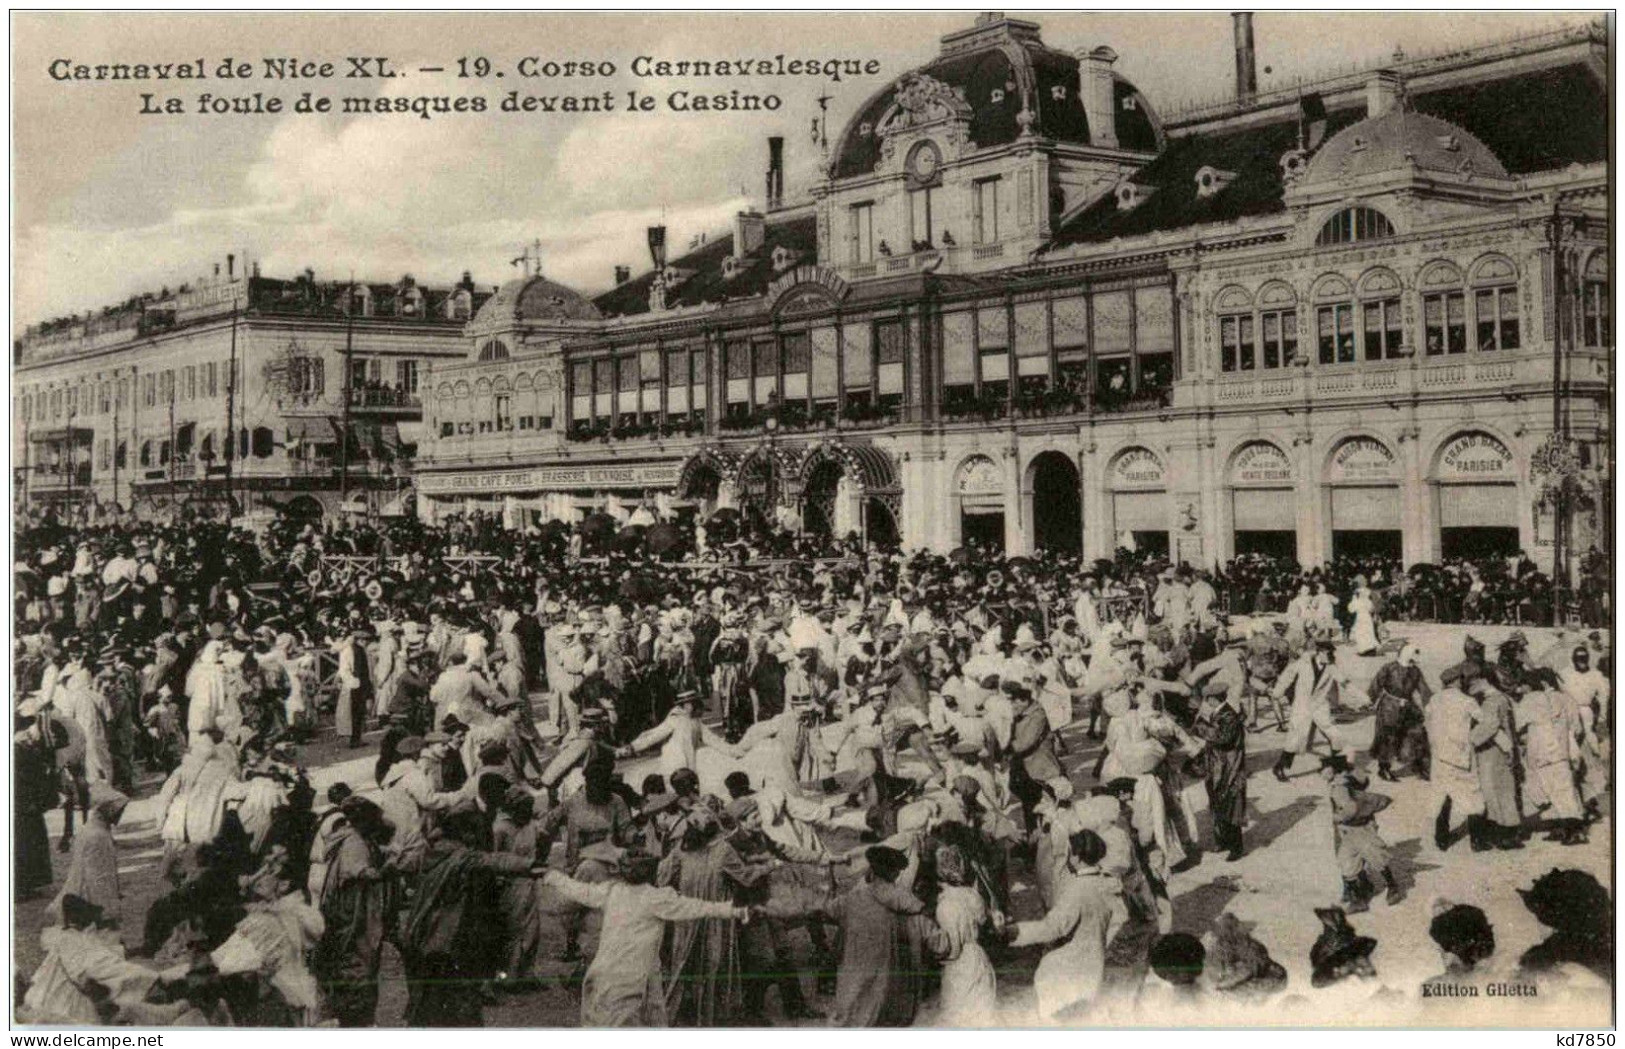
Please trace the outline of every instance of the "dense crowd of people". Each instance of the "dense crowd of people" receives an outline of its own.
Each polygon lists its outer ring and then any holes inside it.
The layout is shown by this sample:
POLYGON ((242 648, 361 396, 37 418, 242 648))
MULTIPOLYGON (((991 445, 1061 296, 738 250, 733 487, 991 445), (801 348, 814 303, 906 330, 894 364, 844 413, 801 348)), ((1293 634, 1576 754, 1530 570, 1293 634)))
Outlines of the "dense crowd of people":
MULTIPOLYGON (((1461 662, 1430 683, 1415 648, 1387 635, 1423 576, 1378 563, 1338 563, 1314 572, 1242 557, 1215 574, 1128 555, 1106 562, 879 551, 723 514, 682 526, 644 509, 516 532, 493 516, 321 525, 282 517, 258 533, 206 521, 29 522, 16 536, 15 891, 53 897, 42 962, 21 999, 20 1018, 39 1023, 366 1025, 376 1022, 384 951, 401 957, 411 1026, 475 1026, 494 997, 565 971, 585 1026, 767 1024, 770 990, 785 1021, 825 1018, 834 1026, 1009 1023, 997 989, 1012 953, 1042 945, 1027 1023, 1200 1016, 1205 1007, 1356 1008, 1375 993, 1374 942, 1350 923, 1376 900, 1405 898, 1378 821, 1391 800, 1360 773, 1343 725, 1351 711, 1375 721, 1368 758, 1381 781, 1423 780, 1436 805, 1434 849, 1520 850, 1533 834, 1581 847, 1610 799, 1611 651, 1603 634, 1564 633, 1535 653, 1521 633, 1490 651, 1469 636, 1461 662), (1199 934, 1176 930, 1169 878, 1204 862, 1234 862, 1247 853, 1249 738, 1282 747, 1273 776, 1314 768, 1332 814, 1341 905, 1321 909, 1307 989, 1229 912, 1199 934), (115 826, 153 777, 163 888, 125 950, 115 826), (300 748, 330 731, 350 749, 381 728, 371 775, 316 789, 300 748), (70 862, 58 886, 45 814, 59 808, 70 862), (1362 692, 1338 658, 1351 653, 1385 660, 1362 692), (1086 747, 1097 760, 1070 777, 1061 760, 1086 747), (1188 800, 1199 784, 1212 819, 1205 829, 1188 800)), ((1558 867, 1521 894, 1550 937, 1520 953, 1517 978, 1605 994, 1612 978, 1612 900, 1590 873, 1558 867)), ((1429 925, 1451 979, 1471 972, 1496 950, 1483 908, 1441 900, 1429 925)), ((1485 582, 1473 615, 1498 608, 1485 582)))

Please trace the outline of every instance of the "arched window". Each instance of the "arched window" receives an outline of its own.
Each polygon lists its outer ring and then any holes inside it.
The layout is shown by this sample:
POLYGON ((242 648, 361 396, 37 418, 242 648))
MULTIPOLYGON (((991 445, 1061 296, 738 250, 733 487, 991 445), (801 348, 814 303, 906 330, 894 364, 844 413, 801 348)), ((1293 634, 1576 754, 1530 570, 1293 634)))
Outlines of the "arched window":
POLYGON ((1389 270, 1379 268, 1368 272, 1361 280, 1359 289, 1362 320, 1364 359, 1370 361, 1399 359, 1405 355, 1400 297, 1401 285, 1398 277, 1389 270))
POLYGON ((1368 207, 1352 207, 1334 214, 1322 227, 1315 241, 1316 247, 1321 247, 1388 238, 1394 236, 1393 224, 1380 212, 1368 207))
POLYGON ((1611 311, 1608 278, 1608 262, 1603 252, 1599 251, 1592 255, 1583 272, 1582 285, 1582 333, 1585 347, 1599 347, 1608 344, 1610 334, 1609 319, 1611 311))
POLYGON ((139 458, 140 466, 147 467, 152 465, 153 449, 153 445, 150 440, 142 443, 140 447, 139 458))
POLYGON ((1477 347, 1481 351, 1507 350, 1520 348, 1521 338, 1518 298, 1518 272, 1511 261, 1499 255, 1493 255, 1479 261, 1472 270, 1477 347))
POLYGON ((1272 369, 1292 366, 1297 356, 1297 333, 1296 294, 1290 286, 1280 281, 1274 281, 1260 289, 1258 297, 1263 368, 1272 369))
POLYGON ((1419 284, 1423 294, 1425 339, 1425 351, 1428 356, 1465 353, 1467 348, 1466 332, 1464 279, 1460 270, 1450 262, 1439 260, 1427 266, 1420 275, 1419 284))
POLYGON ((1356 358, 1353 289, 1345 279, 1331 274, 1316 285, 1315 293, 1319 362, 1324 365, 1354 362, 1356 358))
POLYGON ((1252 296, 1245 290, 1237 285, 1224 290, 1216 299, 1215 308, 1219 314, 1221 361, 1221 372, 1254 371, 1256 364, 1256 338, 1252 296))
POLYGON ((509 350, 505 343, 499 339, 490 339, 479 348, 478 360, 482 362, 498 361, 509 359, 510 355, 509 350))

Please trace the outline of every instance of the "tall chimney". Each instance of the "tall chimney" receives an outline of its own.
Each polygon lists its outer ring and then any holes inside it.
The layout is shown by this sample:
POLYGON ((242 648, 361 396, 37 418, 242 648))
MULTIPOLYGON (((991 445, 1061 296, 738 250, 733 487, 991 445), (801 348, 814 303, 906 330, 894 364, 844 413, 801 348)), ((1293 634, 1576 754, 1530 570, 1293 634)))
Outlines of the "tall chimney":
POLYGON ((658 273, 666 268, 666 226, 648 226, 647 233, 648 244, 654 268, 658 273))
POLYGON ((768 140, 769 148, 769 165, 766 176, 766 188, 767 208, 772 209, 781 206, 784 189, 783 153, 784 141, 783 136, 770 136, 768 140))
POLYGON ((1115 101, 1116 79, 1111 68, 1119 56, 1112 48, 1103 45, 1086 51, 1079 51, 1079 98, 1083 105, 1087 122, 1090 144, 1101 147, 1114 148, 1118 145, 1116 133, 1116 105, 1115 101))
POLYGON ((765 240, 765 217, 752 209, 737 213, 735 218, 733 254, 735 258, 742 258, 761 247, 765 240))
POLYGON ((1251 12, 1237 12, 1232 15, 1233 21, 1236 73, 1236 99, 1243 103, 1252 101, 1257 93, 1256 60, 1251 12))

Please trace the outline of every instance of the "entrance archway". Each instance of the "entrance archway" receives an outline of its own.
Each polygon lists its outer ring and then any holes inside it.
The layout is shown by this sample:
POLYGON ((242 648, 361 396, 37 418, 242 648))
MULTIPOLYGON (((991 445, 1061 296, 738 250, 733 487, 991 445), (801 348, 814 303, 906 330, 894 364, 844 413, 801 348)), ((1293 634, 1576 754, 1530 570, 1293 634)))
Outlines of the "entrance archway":
POLYGON ((1082 507, 1079 472, 1069 456, 1057 451, 1046 451, 1036 456, 1028 466, 1026 484, 1030 499, 1034 546, 1036 550, 1076 555, 1082 551, 1082 507))
POLYGON ((1229 490, 1233 546, 1235 555, 1260 554, 1296 561, 1298 548, 1296 525, 1297 501, 1294 496, 1294 470, 1289 456, 1274 442, 1258 440, 1243 444, 1231 458, 1227 474, 1229 490))
POLYGON ((865 500, 864 513, 864 528, 867 541, 883 549, 892 549, 899 545, 900 537, 896 519, 891 508, 883 498, 871 497, 865 500))
POLYGON ((955 487, 959 504, 960 544, 983 553, 1002 554, 1005 548, 1005 506, 1003 476, 992 459, 984 455, 974 455, 963 461, 956 472, 955 487))
POLYGON ((825 460, 814 465, 807 475, 803 491, 803 527, 807 532, 821 536, 833 536, 835 529, 837 496, 844 470, 837 461, 825 460))
POLYGON ((1517 466, 1512 452, 1497 436, 1480 430, 1457 433, 1444 442, 1435 456, 1432 475, 1439 531, 1439 554, 1442 559, 1503 557, 1516 555, 1521 548, 1519 523, 1520 503, 1517 497, 1517 466))
POLYGON ((1361 559, 1376 557, 1399 559, 1404 556, 1398 456, 1386 443, 1374 437, 1361 435, 1346 438, 1333 449, 1327 463, 1325 477, 1328 494, 1332 557, 1361 559))
POLYGON ((1142 446, 1131 446, 1118 453, 1107 466, 1108 495, 1111 505, 1114 546, 1158 558, 1167 558, 1170 548, 1168 494, 1166 488, 1166 468, 1162 458, 1150 449, 1142 446))
POLYGON ((765 456, 756 456, 746 463, 741 470, 739 477, 739 505, 745 516, 760 525, 771 524, 775 519, 775 508, 779 505, 782 482, 777 466, 772 459, 765 456))

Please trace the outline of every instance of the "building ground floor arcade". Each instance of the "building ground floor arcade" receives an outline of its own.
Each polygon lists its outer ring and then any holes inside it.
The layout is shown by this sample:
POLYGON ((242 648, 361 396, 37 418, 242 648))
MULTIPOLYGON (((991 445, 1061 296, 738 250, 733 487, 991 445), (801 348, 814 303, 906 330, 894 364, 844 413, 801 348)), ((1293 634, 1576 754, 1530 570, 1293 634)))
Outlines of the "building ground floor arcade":
MULTIPOLYGON (((801 528, 948 551, 966 544, 1018 554, 1049 548, 1081 552, 1086 559, 1110 556, 1119 545, 1148 550, 1194 565, 1211 565, 1248 552, 1288 556, 1310 565, 1341 555, 1390 554, 1407 564, 1526 551, 1537 562, 1550 565, 1556 516, 1539 502, 1540 480, 1530 466, 1551 425, 1540 405, 1490 405, 1459 403, 1285 412, 1010 424, 812 436, 782 435, 643 448, 620 446, 523 468, 426 473, 419 476, 420 514, 436 519, 464 510, 500 511, 514 528, 554 519, 576 520, 599 508, 629 516, 642 504, 656 517, 733 507, 801 528)), ((1605 529, 1606 506, 1577 506, 1567 546, 1582 553, 1605 529)), ((1599 437, 1594 420, 1575 429, 1588 468, 1595 468, 1599 437)))

